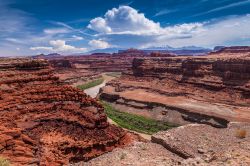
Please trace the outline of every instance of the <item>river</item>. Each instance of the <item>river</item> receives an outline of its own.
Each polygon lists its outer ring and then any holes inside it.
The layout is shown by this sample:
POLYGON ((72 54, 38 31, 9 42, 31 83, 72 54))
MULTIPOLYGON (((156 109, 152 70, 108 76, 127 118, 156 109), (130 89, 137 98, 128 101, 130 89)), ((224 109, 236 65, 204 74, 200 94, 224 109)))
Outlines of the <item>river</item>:
MULTIPOLYGON (((107 82, 108 82, 115 78, 116 77, 109 76, 105 74, 103 74, 104 82, 101 84, 91 88, 84 90, 84 92, 93 98, 95 98, 98 94, 101 88, 105 86, 107 82)), ((139 135, 145 139, 147 140, 151 140, 151 135, 146 134, 142 133, 139 133, 135 131, 130 130, 123 128, 125 130, 135 133, 139 135)), ((113 119, 108 118, 108 122, 110 123, 118 126, 118 124, 112 120, 113 119)))
POLYGON ((106 85, 106 81, 103 82, 103 83, 94 87, 84 90, 84 92, 93 98, 95 98, 98 94, 100 89, 106 85))
POLYGON ((93 98, 95 98, 98 94, 101 88, 105 86, 107 82, 108 82, 115 78, 115 77, 110 76, 105 74, 102 74, 103 79, 104 77, 104 82, 101 84, 94 87, 88 88, 90 89, 85 89, 84 92, 93 98))

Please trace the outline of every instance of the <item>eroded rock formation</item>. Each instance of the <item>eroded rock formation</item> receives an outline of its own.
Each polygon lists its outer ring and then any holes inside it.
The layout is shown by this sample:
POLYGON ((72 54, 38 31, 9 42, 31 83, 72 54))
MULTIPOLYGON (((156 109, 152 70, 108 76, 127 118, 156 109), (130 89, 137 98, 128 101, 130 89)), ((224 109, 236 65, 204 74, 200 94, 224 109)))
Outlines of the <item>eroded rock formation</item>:
POLYGON ((201 58, 153 58, 135 59, 133 63, 133 75, 136 76, 148 77, 162 79, 169 79, 181 84, 181 83, 190 84, 204 88, 212 90, 217 90, 230 89, 240 93, 240 100, 250 96, 245 95, 250 93, 250 58, 245 57, 239 58, 217 58, 203 57, 201 58))
POLYGON ((109 124, 103 108, 96 100, 89 97, 81 91, 72 87, 62 85, 53 74, 52 69, 46 61, 41 60, 19 59, 0 59, 0 151, 0 155, 8 159, 13 165, 27 165, 31 164, 40 165, 63 165, 74 162, 81 161, 85 161, 102 154, 115 148, 131 142, 134 137, 116 126, 109 124))
POLYGON ((158 120, 164 120, 179 124, 183 124, 196 122, 201 123, 210 124, 217 127, 225 127, 229 121, 250 121, 250 53, 242 51, 237 53, 221 54, 199 57, 157 57, 159 58, 151 57, 135 58, 133 62, 132 72, 124 72, 122 77, 109 83, 103 89, 100 97, 113 103, 120 109, 124 111, 154 118, 158 120))

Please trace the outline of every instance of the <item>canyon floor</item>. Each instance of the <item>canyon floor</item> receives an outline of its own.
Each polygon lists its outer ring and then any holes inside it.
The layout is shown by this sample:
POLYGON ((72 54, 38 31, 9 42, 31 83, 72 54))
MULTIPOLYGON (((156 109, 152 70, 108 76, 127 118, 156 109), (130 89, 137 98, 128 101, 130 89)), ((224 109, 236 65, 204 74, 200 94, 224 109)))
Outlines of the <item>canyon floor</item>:
POLYGON ((124 72, 122 77, 111 81, 101 90, 100 98, 108 101, 112 103, 114 107, 122 111, 153 118, 159 120, 166 121, 182 125, 196 122, 212 125, 216 127, 226 127, 227 123, 231 121, 237 121, 250 122, 250 102, 249 97, 250 95, 249 54, 233 54, 228 56, 224 55, 214 55, 190 58, 186 57, 146 58, 136 58, 133 63, 132 71, 124 72))

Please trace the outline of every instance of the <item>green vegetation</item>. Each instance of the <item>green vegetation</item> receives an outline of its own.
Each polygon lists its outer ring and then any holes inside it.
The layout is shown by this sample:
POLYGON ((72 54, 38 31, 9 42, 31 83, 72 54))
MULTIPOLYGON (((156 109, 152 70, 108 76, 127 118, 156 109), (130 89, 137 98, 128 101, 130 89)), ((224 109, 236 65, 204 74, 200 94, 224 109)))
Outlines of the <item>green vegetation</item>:
POLYGON ((124 112, 119 111, 115 109, 109 104, 106 102, 102 102, 105 109, 105 111, 108 117, 118 124, 119 126, 124 128, 142 133, 151 134, 155 133, 162 130, 167 130, 174 127, 178 127, 176 125, 170 124, 169 123, 155 120, 141 116, 136 115, 124 112))
POLYGON ((10 166, 10 164, 8 160, 0 156, 0 166, 10 166))
POLYGON ((121 76, 121 72, 109 72, 105 74, 105 75, 118 78, 119 77, 121 76))
POLYGON ((103 83, 104 82, 104 78, 101 78, 97 79, 82 85, 79 85, 76 87, 82 90, 88 89, 89 88, 94 87, 103 83))

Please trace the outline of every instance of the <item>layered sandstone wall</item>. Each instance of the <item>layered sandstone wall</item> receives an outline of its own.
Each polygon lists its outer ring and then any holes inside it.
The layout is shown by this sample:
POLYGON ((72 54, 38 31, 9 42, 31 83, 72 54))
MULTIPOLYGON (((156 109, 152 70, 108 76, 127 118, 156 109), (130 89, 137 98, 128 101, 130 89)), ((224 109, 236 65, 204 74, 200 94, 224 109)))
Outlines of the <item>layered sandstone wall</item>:
POLYGON ((38 165, 64 165, 73 162, 88 160, 129 142, 132 138, 120 128, 109 124, 103 108, 96 100, 91 98, 81 91, 69 86, 63 86, 53 74, 53 70, 46 61, 23 59, 5 59, 0 61, 0 151, 0 155, 8 159, 14 165, 27 165, 31 164, 38 165))
POLYGON ((137 77, 143 76, 141 77, 156 77, 161 79, 168 78, 170 75, 172 78, 173 74, 175 77, 173 78, 178 78, 182 73, 182 63, 184 60, 185 59, 173 58, 135 58, 132 65, 133 75, 137 77))
POLYGON ((61 62, 66 60, 70 62, 70 63, 73 68, 91 70, 89 71, 108 72, 121 72, 125 71, 130 70, 132 66, 132 62, 134 57, 130 56, 120 55, 91 55, 89 56, 81 56, 69 57, 65 57, 62 59, 50 60, 51 63, 57 62, 55 63, 60 64, 60 60, 61 62))
POLYGON ((221 90, 225 88, 232 88, 236 90, 242 91, 245 97, 250 93, 250 58, 228 58, 224 59, 216 58, 204 57, 202 58, 140 58, 136 58, 133 63, 133 75, 137 77, 140 76, 145 77, 149 77, 163 79, 170 79, 178 82, 179 83, 184 83, 191 84, 204 87, 205 88, 211 88, 215 90, 221 90))

